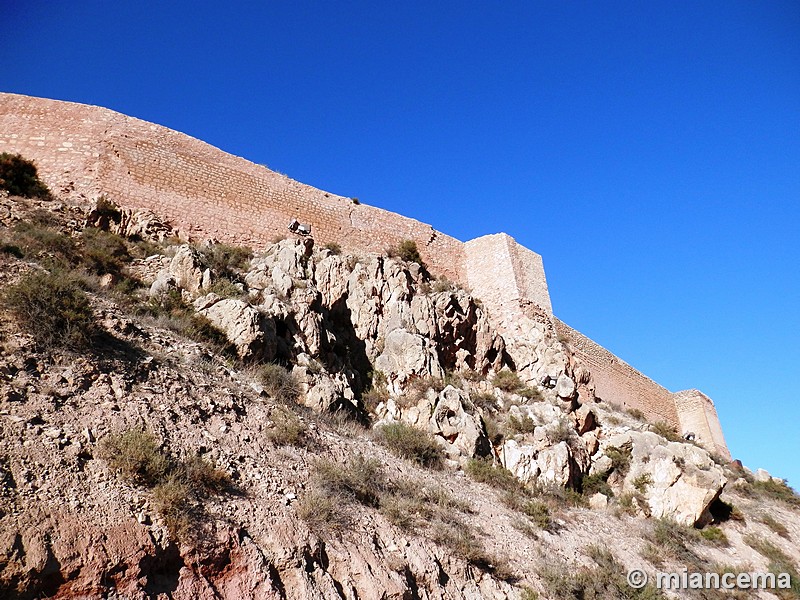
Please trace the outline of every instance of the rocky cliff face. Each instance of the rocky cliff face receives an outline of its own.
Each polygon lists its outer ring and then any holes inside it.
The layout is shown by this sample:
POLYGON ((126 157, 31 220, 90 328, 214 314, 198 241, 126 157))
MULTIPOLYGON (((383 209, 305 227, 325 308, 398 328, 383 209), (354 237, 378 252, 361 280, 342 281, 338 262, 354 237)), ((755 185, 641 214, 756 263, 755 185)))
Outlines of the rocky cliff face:
POLYGON ((181 242, 156 216, 104 207, 89 212, 58 203, 3 199, 0 284, 12 290, 31 273, 68 269, 86 290, 97 327, 91 345, 80 350, 41 346, 4 297, 0 362, 0 589, 5 598, 472 598, 573 597, 562 590, 583 585, 581 594, 619 597, 619 582, 611 577, 590 590, 586 579, 566 581, 567 572, 679 565, 693 556, 695 566, 768 564, 751 536, 768 537, 785 556, 799 555, 800 525, 793 494, 776 481, 756 488, 747 473, 719 463, 703 449, 593 399, 583 369, 546 320, 526 319, 501 336, 480 303, 468 291, 430 277, 421 265, 383 256, 343 256, 306 238, 283 239, 255 256, 223 245, 181 242), (654 558, 651 548, 664 542, 664 524, 688 549, 686 554, 654 558), (119 251, 118 261, 97 269, 96 229, 120 236, 103 238, 104 257, 119 251), (728 545, 709 543, 696 532, 721 531, 728 545), (782 538, 764 516, 763 505, 787 531, 782 538), (745 521, 730 516, 760 502, 745 521))

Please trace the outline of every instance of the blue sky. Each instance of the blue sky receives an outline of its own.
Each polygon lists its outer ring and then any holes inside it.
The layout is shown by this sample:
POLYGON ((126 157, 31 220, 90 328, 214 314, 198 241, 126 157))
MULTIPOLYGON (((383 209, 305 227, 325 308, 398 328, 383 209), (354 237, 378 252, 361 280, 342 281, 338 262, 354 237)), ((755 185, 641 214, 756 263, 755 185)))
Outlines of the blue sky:
POLYGON ((670 389, 700 388, 715 400, 732 455, 800 485, 798 380, 800 316, 800 5, 796 2, 335 2, 81 2, 3 0, 0 22, 0 90, 101 105, 182 131, 315 186, 419 219, 462 240, 503 230, 544 257, 555 314, 670 389))

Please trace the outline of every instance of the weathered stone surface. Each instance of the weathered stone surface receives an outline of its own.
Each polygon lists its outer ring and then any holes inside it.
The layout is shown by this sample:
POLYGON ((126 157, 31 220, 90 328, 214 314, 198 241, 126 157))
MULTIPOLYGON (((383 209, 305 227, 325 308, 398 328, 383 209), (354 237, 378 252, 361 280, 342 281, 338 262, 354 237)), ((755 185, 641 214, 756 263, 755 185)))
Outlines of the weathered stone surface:
POLYGON ((189 245, 181 245, 177 250, 168 268, 168 272, 174 279, 177 286, 191 293, 195 293, 202 289, 208 289, 211 284, 211 272, 204 263, 200 253, 189 245))
POLYGON ((375 366, 387 376, 390 383, 390 388, 394 393, 399 393, 401 387, 411 376, 440 378, 444 377, 444 372, 438 360, 434 346, 431 340, 420 335, 411 333, 404 329, 395 329, 387 335, 383 352, 378 357, 375 362, 375 366))
POLYGON ((234 345, 240 358, 250 360, 270 361, 274 358, 277 346, 275 327, 271 319, 265 318, 259 311, 248 304, 238 299, 222 298, 212 293, 197 299, 194 303, 195 308, 199 314, 205 317, 214 325, 224 332, 229 341, 234 345))
POLYGON ((492 450, 479 416, 468 413, 464 408, 469 399, 464 392, 449 385, 439 394, 438 401, 434 407, 429 426, 431 433, 443 437, 451 445, 453 456, 463 456, 471 458, 478 456, 488 456, 492 450))
POLYGON ((510 439, 505 441, 500 452, 500 456, 501 464, 523 483, 528 483, 536 480, 540 472, 538 464, 536 460, 536 450, 533 446, 520 444, 515 439, 510 439))

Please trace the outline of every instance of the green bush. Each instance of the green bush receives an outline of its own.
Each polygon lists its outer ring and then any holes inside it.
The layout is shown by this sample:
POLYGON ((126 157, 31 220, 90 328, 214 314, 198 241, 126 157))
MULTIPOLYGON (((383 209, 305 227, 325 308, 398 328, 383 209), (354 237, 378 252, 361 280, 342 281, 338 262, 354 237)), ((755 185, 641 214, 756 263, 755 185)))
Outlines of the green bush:
POLYGON ((632 451, 630 446, 624 446, 620 447, 610 447, 606 449, 605 454, 612 462, 612 469, 618 472, 622 476, 626 475, 630 467, 632 451))
POLYGON ((588 497, 600 492, 610 498, 615 495, 607 482, 610 472, 606 473, 597 473, 583 477, 581 485, 581 493, 588 497))
POLYGON ((120 274, 125 264, 129 263, 131 259, 127 245, 122 237, 96 228, 89 227, 84 230, 82 236, 83 245, 82 254, 82 260, 90 271, 99 275, 110 274, 120 274))
POLYGON ((533 433, 536 427, 536 423, 530 416, 523 416, 520 418, 510 415, 507 421, 507 429, 513 433, 524 434, 533 433))
POLYGON ((678 433, 674 427, 666 422, 660 421, 650 426, 651 431, 671 442, 687 442, 678 433))
POLYGON ((425 265, 418 250, 416 242, 412 240, 403 240, 397 245, 387 250, 388 257, 397 257, 406 262, 414 262, 424 267, 425 265))
POLYGON ((51 199, 51 195, 46 185, 39 179, 37 169, 33 162, 24 158, 19 154, 0 153, 0 189, 7 191, 10 195, 31 198, 51 199))
POLYGON ((25 275, 18 281, 7 288, 3 295, 4 304, 10 311, 21 328, 33 337, 35 344, 43 350, 61 349, 80 350, 89 347, 98 330, 96 326, 92 309, 87 297, 74 278, 62 272, 51 273, 39 271, 35 271, 25 275))
POLYGON ((426 432, 412 426, 398 422, 387 424, 379 428, 376 434, 378 441, 395 454, 406 459, 428 468, 440 468, 443 462, 444 454, 441 446, 426 432))

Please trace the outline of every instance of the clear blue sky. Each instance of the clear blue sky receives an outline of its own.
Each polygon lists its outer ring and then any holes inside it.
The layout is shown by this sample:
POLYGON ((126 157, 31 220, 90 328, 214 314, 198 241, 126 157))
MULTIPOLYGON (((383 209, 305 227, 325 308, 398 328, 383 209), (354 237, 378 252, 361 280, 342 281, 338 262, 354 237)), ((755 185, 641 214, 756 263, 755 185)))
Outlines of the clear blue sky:
POLYGON ((671 390, 697 387, 714 398, 732 454, 753 468, 763 467, 800 485, 800 401, 798 397, 800 316, 800 5, 796 2, 400 2, 131 2, 2 0, 0 16, 0 90, 101 105, 176 129, 321 188, 420 219, 462 240, 503 230, 544 257, 555 314, 671 390))

